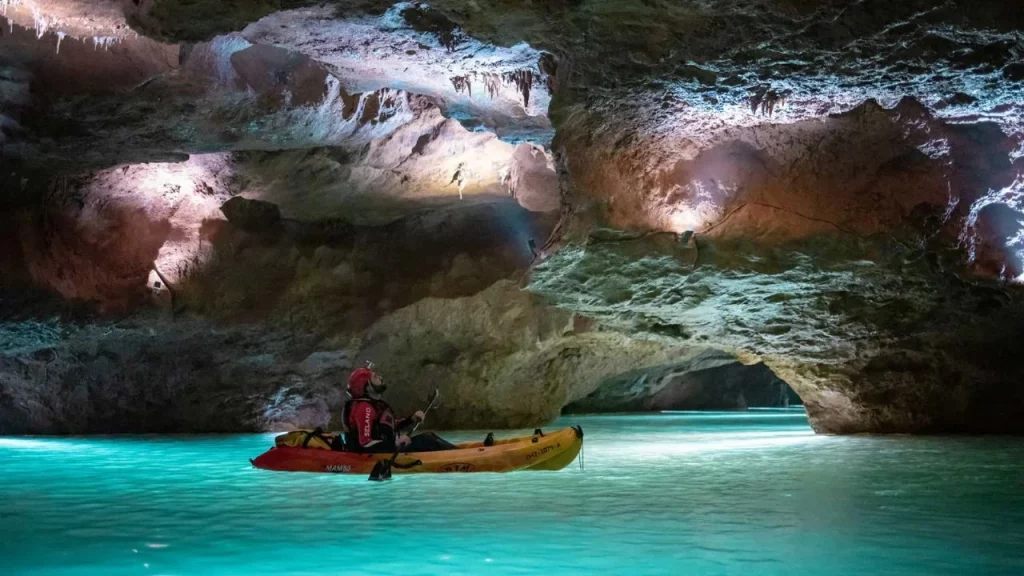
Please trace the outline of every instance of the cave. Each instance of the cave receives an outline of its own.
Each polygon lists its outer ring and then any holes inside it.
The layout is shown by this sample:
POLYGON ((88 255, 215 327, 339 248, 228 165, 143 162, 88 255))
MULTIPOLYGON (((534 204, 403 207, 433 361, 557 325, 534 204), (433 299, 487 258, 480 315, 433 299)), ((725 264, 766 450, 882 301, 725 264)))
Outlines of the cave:
MULTIPOLYGON (((370 364, 387 379, 387 400, 399 416, 428 408, 430 430, 529 430, 594 418, 601 438, 628 422, 652 432, 659 422, 731 427, 729 417, 800 424, 792 430, 710 445, 779 451, 856 435, 1019 435, 1024 429, 1024 372, 1014 350, 1024 330, 1024 9, 1002 0, 750 0, 442 0, 430 1, 0 0, 0 449, 5 438, 156 434, 254 434, 350 427, 351 375, 370 364)), ((685 438, 648 449, 650 459, 689 454, 685 438)))

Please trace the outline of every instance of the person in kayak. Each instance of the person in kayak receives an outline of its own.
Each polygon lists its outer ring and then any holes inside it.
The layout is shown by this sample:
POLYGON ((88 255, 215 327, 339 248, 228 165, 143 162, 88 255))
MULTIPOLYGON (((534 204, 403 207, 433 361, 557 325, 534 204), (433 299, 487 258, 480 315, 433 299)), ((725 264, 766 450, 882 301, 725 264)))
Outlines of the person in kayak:
POLYGON ((418 411, 408 418, 396 421, 392 408, 381 396, 387 388, 380 374, 369 368, 359 368, 351 374, 348 383, 348 392, 352 399, 344 407, 344 421, 348 431, 346 435, 346 451, 372 453, 381 452, 394 452, 396 448, 407 448, 411 443, 411 439, 403 432, 423 419, 423 411, 418 411))

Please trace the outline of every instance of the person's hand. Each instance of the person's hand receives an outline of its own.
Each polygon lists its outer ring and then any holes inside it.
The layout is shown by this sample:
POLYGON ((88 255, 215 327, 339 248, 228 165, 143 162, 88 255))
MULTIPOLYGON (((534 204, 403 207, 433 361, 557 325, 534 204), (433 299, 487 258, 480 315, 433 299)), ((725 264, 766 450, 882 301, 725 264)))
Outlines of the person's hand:
POLYGON ((403 448, 407 447, 411 444, 411 440, 409 436, 404 434, 400 434, 397 439, 397 444, 399 448, 403 448))
POLYGON ((424 421, 425 417, 425 413, 422 411, 417 411, 410 417, 413 423, 419 423, 424 421))

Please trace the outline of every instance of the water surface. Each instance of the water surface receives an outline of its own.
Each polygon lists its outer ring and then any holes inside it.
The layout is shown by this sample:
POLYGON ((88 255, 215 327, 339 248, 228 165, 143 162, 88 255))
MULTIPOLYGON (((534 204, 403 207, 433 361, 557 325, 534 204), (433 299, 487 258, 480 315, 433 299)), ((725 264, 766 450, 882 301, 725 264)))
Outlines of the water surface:
POLYGON ((253 469, 247 461, 272 444, 272 435, 78 438, 0 438, 0 574, 100 576, 104 575, 521 574, 868 575, 872 574, 1024 575, 1024 442, 1002 438, 825 437, 812 435, 801 411, 760 411, 748 413, 679 413, 643 416, 571 417, 565 423, 581 423, 586 430, 585 471, 575 465, 561 472, 399 477, 387 484, 368 483, 363 477, 270 472, 253 469))

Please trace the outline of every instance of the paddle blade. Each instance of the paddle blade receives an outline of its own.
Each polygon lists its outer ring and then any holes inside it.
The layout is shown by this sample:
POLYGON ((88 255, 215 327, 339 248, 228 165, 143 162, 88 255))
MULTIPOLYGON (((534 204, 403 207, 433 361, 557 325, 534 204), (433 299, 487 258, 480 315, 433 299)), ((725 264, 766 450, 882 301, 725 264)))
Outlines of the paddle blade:
POLYGON ((372 470, 368 480, 378 482, 389 480, 391 479, 391 460, 383 460, 377 462, 372 470))

